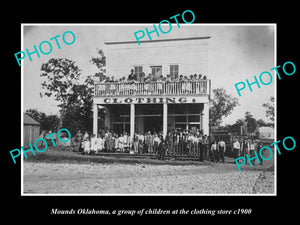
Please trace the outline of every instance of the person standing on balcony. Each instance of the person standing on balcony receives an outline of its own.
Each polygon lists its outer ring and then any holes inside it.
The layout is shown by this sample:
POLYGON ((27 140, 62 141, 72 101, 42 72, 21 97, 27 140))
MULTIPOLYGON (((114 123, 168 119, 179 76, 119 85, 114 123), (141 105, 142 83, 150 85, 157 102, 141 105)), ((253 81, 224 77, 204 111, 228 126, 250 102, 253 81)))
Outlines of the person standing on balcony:
POLYGON ((106 83, 105 88, 105 94, 107 95, 111 94, 110 91, 110 79, 108 76, 105 81, 105 85, 106 83))
POLYGON ((116 94, 116 87, 114 79, 114 76, 112 76, 110 82, 111 95, 112 94, 116 94))
POLYGON ((131 69, 131 72, 128 76, 127 81, 131 81, 130 82, 135 79, 134 71, 135 70, 131 69))
POLYGON ((157 90, 158 94, 162 94, 163 92, 163 85, 162 84, 163 80, 163 76, 161 75, 160 75, 157 80, 157 90))
POLYGON ((140 94, 145 94, 146 93, 145 86, 145 81, 146 79, 145 74, 143 71, 140 75, 139 80, 140 84, 138 85, 141 85, 141 89, 139 91, 142 93, 140 94))
POLYGON ((193 83, 193 94, 199 94, 199 85, 197 73, 196 75, 195 73, 192 79, 193 83))

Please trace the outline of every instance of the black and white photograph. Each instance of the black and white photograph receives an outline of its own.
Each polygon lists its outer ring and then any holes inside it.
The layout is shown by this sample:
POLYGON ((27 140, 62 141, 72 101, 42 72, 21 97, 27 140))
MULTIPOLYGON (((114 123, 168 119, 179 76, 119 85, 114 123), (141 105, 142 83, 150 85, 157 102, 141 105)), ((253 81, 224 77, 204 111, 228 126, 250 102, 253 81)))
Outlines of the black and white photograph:
MULTIPOLYGON (((276 62, 277 23, 191 23, 192 18, 187 11, 185 20, 152 23, 46 24, 22 23, 22 51, 16 54, 16 66, 21 65, 22 81, 21 123, 23 151, 21 155, 21 196, 84 196, 89 195, 106 196, 277 196, 277 162, 278 152, 276 148, 276 115, 277 81, 276 67, 281 63, 280 74, 292 74, 296 67, 291 61, 276 62)), ((287 148, 292 148, 292 140, 285 139, 287 148)), ((12 153, 15 158, 19 157, 17 151, 12 153)))
POLYGON ((298 14, 296 4, 289 2, 274 3, 248 2, 187 2, 96 2, 27 2, 8 4, 2 14, 3 57, 2 92, 2 134, 3 151, 1 164, 4 168, 3 193, 7 196, 3 202, 3 219, 18 219, 31 223, 73 223, 110 223, 137 220, 159 223, 174 221, 178 222, 215 223, 215 218, 221 222, 256 223, 291 220, 298 215, 298 208, 295 204, 298 191, 298 153, 296 144, 298 129, 297 85, 298 47, 296 19, 298 14))

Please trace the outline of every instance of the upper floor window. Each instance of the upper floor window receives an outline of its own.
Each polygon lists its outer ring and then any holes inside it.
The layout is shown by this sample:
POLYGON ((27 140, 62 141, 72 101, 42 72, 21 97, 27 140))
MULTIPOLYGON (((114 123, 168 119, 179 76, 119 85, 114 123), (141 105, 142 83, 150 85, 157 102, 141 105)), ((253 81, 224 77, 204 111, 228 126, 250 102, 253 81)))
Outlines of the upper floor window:
POLYGON ((151 74, 154 76, 158 76, 162 75, 162 66, 152 66, 150 67, 151 69, 151 74))
POLYGON ((179 74, 179 65, 170 65, 170 75, 173 76, 178 76, 179 74))
POLYGON ((142 72, 143 72, 143 67, 141 66, 134 66, 134 73, 138 76, 136 77, 140 77, 142 72))

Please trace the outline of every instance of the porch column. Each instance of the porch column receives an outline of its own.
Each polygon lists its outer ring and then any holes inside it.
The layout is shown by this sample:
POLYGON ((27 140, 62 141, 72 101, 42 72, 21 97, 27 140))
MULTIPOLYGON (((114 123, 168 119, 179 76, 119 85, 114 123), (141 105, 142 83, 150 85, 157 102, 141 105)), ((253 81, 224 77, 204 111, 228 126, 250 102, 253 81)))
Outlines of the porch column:
POLYGON ((93 134, 97 135, 96 136, 97 138, 98 134, 98 106, 97 104, 93 104, 93 134))
POLYGON ((203 134, 209 135, 209 104, 207 103, 203 103, 202 123, 203 125, 202 124, 203 130, 203 134))
POLYGON ((130 140, 132 141, 134 136, 135 128, 135 104, 130 104, 130 140))
POLYGON ((163 137, 165 140, 167 133, 167 125, 168 111, 168 107, 167 103, 164 103, 163 106, 163 137))
POLYGON ((105 108, 105 122, 104 120, 105 127, 107 127, 109 129, 113 128, 111 126, 111 111, 109 107, 107 105, 105 108))

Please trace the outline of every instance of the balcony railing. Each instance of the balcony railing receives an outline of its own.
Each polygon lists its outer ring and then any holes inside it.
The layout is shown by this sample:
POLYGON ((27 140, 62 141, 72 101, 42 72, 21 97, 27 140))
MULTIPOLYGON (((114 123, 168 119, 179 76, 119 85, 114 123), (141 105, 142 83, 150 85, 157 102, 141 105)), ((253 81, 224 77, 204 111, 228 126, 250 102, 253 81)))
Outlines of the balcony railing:
POLYGON ((142 82, 128 83, 99 83, 95 84, 95 97, 108 96, 114 96, 118 95, 120 96, 135 95, 139 96, 140 95, 208 95, 208 80, 202 80, 200 81, 191 81, 183 82, 179 81, 173 82, 152 82, 146 83, 142 82))

